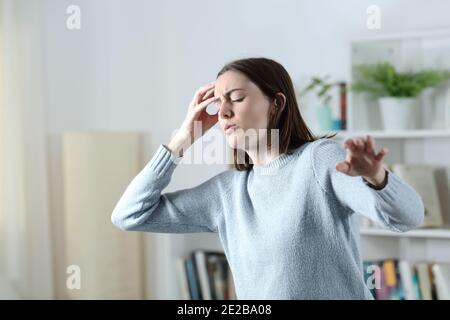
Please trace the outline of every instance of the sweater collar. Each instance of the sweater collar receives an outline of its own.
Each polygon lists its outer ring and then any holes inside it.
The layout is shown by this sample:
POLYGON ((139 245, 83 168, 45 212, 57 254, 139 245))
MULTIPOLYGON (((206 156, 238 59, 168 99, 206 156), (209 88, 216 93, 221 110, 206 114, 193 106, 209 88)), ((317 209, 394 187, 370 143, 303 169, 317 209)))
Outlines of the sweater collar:
POLYGON ((277 173, 277 170, 281 168, 291 161, 299 152, 301 150, 309 143, 307 142, 301 146, 294 150, 290 150, 285 153, 279 155, 264 165, 257 166, 253 166, 252 169, 253 172, 258 175, 272 175, 277 173))
POLYGON ((288 153, 284 153, 280 155, 273 159, 269 162, 264 165, 257 166, 253 166, 252 170, 253 170, 255 174, 262 175, 268 175, 273 174, 279 169, 288 163, 293 156, 292 152, 290 150, 288 153))

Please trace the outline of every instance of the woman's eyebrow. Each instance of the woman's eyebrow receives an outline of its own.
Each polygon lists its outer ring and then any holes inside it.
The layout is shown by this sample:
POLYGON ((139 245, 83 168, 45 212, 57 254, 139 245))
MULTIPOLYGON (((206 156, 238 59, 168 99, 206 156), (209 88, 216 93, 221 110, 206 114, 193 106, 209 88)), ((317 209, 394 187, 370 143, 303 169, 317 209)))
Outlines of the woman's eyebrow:
POLYGON ((229 96, 232 92, 240 90, 245 91, 245 89, 239 88, 235 88, 231 89, 224 93, 223 96, 229 96))

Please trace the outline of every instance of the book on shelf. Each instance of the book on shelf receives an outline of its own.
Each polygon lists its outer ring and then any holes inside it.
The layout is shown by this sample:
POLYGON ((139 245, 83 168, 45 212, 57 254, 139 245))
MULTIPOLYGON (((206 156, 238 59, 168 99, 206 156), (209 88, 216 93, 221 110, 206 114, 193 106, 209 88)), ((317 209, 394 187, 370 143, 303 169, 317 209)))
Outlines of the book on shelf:
MULTIPOLYGON (((449 199, 444 195, 448 193, 448 188, 446 184, 446 170, 442 168, 434 166, 422 164, 391 163, 385 165, 388 170, 394 173, 413 188, 421 197, 423 201, 425 209, 423 223, 418 227, 423 228, 431 228, 444 226, 444 220, 443 216, 444 209, 448 211, 448 203, 444 202, 449 199)), ((381 228, 368 218, 361 217, 361 227, 366 228, 381 228)))
POLYGON ((432 267, 432 271, 435 277, 437 295, 439 299, 446 300, 450 300, 450 265, 440 264, 434 264, 432 267))
POLYGON ((339 89, 340 95, 340 129, 343 130, 347 130, 347 83, 344 81, 338 83, 340 90, 339 89))
POLYGON ((375 300, 446 300, 450 299, 450 264, 430 262, 422 261, 414 264, 405 260, 391 259, 386 260, 364 261, 363 265, 364 271, 364 279, 375 300))
POLYGON ((333 123, 332 124, 331 130, 347 130, 347 83, 344 81, 338 81, 340 82, 335 82, 330 90, 330 104, 332 115, 331 113, 333 123))
POLYGON ((182 299, 189 300, 235 300, 236 297, 232 275, 228 262, 224 253, 217 251, 202 250, 198 249, 193 251, 186 257, 181 257, 177 259, 177 269, 182 299))

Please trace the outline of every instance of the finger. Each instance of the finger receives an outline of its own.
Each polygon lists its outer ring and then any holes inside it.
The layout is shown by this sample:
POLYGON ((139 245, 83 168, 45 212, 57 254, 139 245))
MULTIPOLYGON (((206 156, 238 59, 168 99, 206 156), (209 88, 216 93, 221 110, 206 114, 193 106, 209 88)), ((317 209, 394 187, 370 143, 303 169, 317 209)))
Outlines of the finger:
POLYGON ((210 98, 205 100, 196 106, 195 107, 195 108, 197 112, 205 108, 210 104, 215 101, 219 99, 218 97, 212 97, 210 98))
POLYGON ((356 138, 355 141, 356 150, 359 151, 364 151, 365 149, 365 142, 360 138, 356 138))
POLYGON ((198 103, 200 103, 205 100, 213 96, 214 96, 214 87, 210 89, 200 95, 199 98, 198 103))
POLYGON ((350 171, 350 167, 351 167, 349 163, 345 161, 343 162, 341 162, 336 165, 336 170, 346 174, 350 171))
POLYGON ((215 86, 215 82, 213 82, 203 86, 197 90, 194 96, 193 102, 195 103, 193 104, 198 104, 202 102, 204 95, 215 86))
POLYGON ((349 163, 353 156, 354 151, 353 151, 355 147, 352 139, 348 139, 344 142, 344 146, 346 150, 346 152, 345 161, 349 163))
POLYGON ((203 97, 202 96, 202 100, 204 100, 213 96, 214 96, 214 88, 211 89, 205 93, 203 97))
POLYGON ((207 91, 214 87, 215 83, 214 81, 203 86, 196 90, 196 92, 195 92, 192 100, 191 105, 195 105, 201 102, 201 99, 199 100, 204 94, 207 91))
POLYGON ((389 150, 386 148, 382 148, 379 153, 375 156, 375 159, 378 161, 382 161, 384 157, 385 157, 389 150))
POLYGON ((366 140, 366 152, 372 156, 375 156, 375 142, 372 136, 371 135, 367 135, 366 140))
POLYGON ((351 151, 355 151, 356 149, 355 143, 354 143, 353 139, 347 139, 344 144, 345 148, 349 149, 351 151))

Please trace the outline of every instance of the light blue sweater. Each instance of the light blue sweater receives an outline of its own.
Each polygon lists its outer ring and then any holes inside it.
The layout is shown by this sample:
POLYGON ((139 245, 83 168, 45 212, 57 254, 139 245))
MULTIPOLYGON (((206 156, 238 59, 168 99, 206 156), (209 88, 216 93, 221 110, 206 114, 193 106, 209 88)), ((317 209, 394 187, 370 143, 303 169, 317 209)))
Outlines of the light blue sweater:
POLYGON ((195 187, 166 193, 161 192, 169 184, 173 172, 180 161, 164 145, 160 144, 153 157, 129 185, 112 213, 112 222, 122 230, 168 233, 217 232, 221 241, 232 271, 238 299, 373 299, 363 279, 362 261, 359 246, 359 225, 357 216, 362 215, 393 231, 402 232, 416 227, 423 221, 424 209, 422 199, 413 188, 392 172, 388 171, 388 184, 381 190, 376 190, 365 184, 361 177, 351 177, 336 170, 335 165, 345 159, 346 152, 337 141, 320 139, 313 142, 309 142, 290 152, 279 156, 264 166, 256 167, 247 172, 231 169, 218 174, 195 187))

